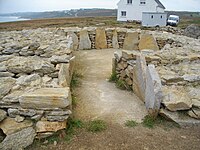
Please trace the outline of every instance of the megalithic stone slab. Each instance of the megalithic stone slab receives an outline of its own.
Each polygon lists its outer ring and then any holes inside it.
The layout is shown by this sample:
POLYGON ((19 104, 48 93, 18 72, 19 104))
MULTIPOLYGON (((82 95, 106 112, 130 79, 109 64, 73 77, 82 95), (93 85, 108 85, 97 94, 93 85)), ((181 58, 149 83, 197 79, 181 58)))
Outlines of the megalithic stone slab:
POLYGON ((133 80, 137 82, 133 84, 135 84, 134 87, 134 88, 138 88, 136 89, 132 89, 134 90, 136 95, 143 101, 145 101, 145 97, 146 83, 146 69, 147 67, 145 57, 142 55, 138 55, 136 58, 136 66, 134 70, 135 73, 134 74, 133 78, 136 78, 133 80))
POLYGON ((87 30, 81 30, 80 33, 80 37, 79 48, 80 50, 84 50, 91 49, 91 42, 89 37, 88 32, 87 30))
POLYGON ((107 47, 107 43, 105 29, 103 28, 97 28, 96 31, 95 45, 96 49, 106 49, 107 47))
POLYGON ((138 49, 139 39, 139 33, 137 32, 127 32, 125 38, 124 42, 123 49, 128 50, 138 50, 139 48, 138 49))
POLYGON ((57 109, 60 108, 65 108, 71 104, 71 96, 70 89, 68 88, 41 88, 29 93, 26 93, 21 96, 19 101, 22 108, 34 109, 51 110, 57 109))
POLYGON ((156 70, 154 65, 148 65, 147 69, 146 78, 146 83, 145 100, 145 104, 147 109, 149 113, 152 117, 156 117, 157 116, 160 109, 161 102, 163 98, 162 87, 161 81, 159 76, 156 70))
POLYGON ((148 34, 142 34, 140 38, 139 46, 139 50, 148 49, 155 50, 159 50, 159 48, 155 39, 153 36, 154 35, 148 34))
POLYGON ((118 36, 117 31, 115 29, 113 32, 112 45, 114 49, 119 49, 118 36))
POLYGON ((78 39, 77 35, 73 32, 68 32, 67 37, 67 42, 68 40, 67 47, 71 50, 77 50, 78 48, 79 43, 77 42, 79 42, 78 39))
POLYGON ((71 82, 71 80, 73 73, 74 65, 75 61, 75 57, 74 57, 70 59, 69 63, 62 63, 59 71, 58 76, 59 85, 62 87, 69 87, 71 82))

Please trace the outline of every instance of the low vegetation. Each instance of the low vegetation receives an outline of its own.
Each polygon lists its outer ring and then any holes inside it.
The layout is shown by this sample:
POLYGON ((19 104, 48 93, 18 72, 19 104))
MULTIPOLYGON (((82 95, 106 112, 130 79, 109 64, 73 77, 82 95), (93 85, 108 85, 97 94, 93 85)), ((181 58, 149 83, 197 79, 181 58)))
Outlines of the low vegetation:
POLYGON ((133 128, 137 126, 139 124, 135 121, 133 120, 129 120, 125 122, 125 125, 128 127, 133 128))
POLYGON ((114 72, 113 72, 110 77, 109 80, 109 82, 112 82, 116 84, 116 87, 122 90, 124 90, 128 89, 129 90, 130 89, 129 86, 126 85, 125 81, 118 79, 117 74, 114 72))
POLYGON ((80 85, 80 83, 81 85, 80 78, 84 77, 82 75, 75 71, 72 76, 71 82, 70 86, 72 90, 76 87, 80 85))
POLYGON ((107 124, 102 120, 92 120, 94 121, 90 121, 87 126, 87 130, 94 133, 96 132, 100 132, 106 130, 107 128, 107 124))

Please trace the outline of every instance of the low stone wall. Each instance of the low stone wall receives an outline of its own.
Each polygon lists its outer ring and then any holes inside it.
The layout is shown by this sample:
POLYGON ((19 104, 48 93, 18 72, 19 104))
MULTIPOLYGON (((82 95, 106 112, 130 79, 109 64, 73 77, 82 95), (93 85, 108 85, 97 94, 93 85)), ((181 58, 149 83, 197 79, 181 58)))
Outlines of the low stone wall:
MULTIPOLYGON (((151 116, 155 116, 159 113, 165 117, 176 122, 182 126, 193 125, 200 124, 200 119, 199 115, 200 109, 199 105, 200 99, 200 57, 199 53, 200 51, 199 44, 200 46, 200 41, 189 38, 182 36, 178 36, 167 33, 161 37, 159 33, 151 32, 155 38, 165 41, 173 41, 168 43, 160 50, 151 50, 147 49, 139 50, 119 50, 115 52, 115 57, 113 60, 113 71, 117 74, 118 80, 125 82, 126 86, 134 92, 145 104, 151 116)), ((146 45, 145 42, 140 39, 141 45, 146 45)), ((153 40, 153 44, 155 44, 153 40)))
POLYGON ((71 99, 70 84, 73 71, 74 62, 74 58, 72 53, 71 46, 74 46, 72 42, 63 34, 62 36, 57 30, 47 29, 39 29, 35 30, 16 31, 8 32, 2 32, 0 38, 0 129, 4 132, 0 132, 0 137, 4 137, 4 139, 0 145, 0 149, 17 149, 24 148, 31 144, 35 138, 41 138, 49 136, 59 130, 66 128, 67 124, 67 120, 72 113, 71 106, 71 99))

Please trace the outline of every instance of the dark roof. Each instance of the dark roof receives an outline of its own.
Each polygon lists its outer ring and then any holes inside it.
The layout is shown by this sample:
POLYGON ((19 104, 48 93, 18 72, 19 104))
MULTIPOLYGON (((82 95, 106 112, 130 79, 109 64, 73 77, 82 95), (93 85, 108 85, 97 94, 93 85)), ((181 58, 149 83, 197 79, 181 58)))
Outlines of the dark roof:
POLYGON ((159 1, 161 0, 155 0, 158 5, 158 7, 160 7, 164 9, 165 9, 165 6, 159 1))

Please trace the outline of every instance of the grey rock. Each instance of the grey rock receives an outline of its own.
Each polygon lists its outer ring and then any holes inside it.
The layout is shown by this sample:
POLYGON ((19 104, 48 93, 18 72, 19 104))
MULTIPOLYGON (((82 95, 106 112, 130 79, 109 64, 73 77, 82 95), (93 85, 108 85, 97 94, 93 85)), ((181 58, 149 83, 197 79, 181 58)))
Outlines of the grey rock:
POLYGON ((190 25, 185 29, 184 34, 185 35, 189 37, 196 38, 197 40, 200 35, 200 27, 196 26, 198 25, 191 24, 193 25, 190 25))
POLYGON ((77 42, 79 42, 78 39, 77 35, 73 32, 68 32, 67 34, 67 38, 68 44, 67 42, 68 46, 67 47, 72 50, 77 50, 78 48, 79 43, 77 42))
POLYGON ((14 79, 10 77, 6 77, 4 78, 0 78, 0 100, 2 98, 7 94, 8 94, 15 83, 15 79, 14 79))
POLYGON ((16 82, 16 84, 17 84, 21 86, 29 86, 27 85, 34 86, 41 85, 42 81, 42 78, 37 74, 33 74, 29 75, 24 75, 18 78, 16 82))
POLYGON ((28 50, 34 51, 38 49, 40 46, 40 44, 38 43, 33 43, 29 45, 28 50))
POLYGON ((24 121, 25 119, 26 118, 18 115, 15 117, 15 121, 19 123, 24 121))
POLYGON ((7 116, 7 115, 6 111, 0 109, 0 122, 4 120, 7 116))
POLYGON ((9 55, 3 55, 1 56, 0 57, 0 62, 6 61, 14 57, 15 56, 9 55))
POLYGON ((8 72, 0 72, 0 78, 3 77, 11 77, 15 76, 15 74, 8 72))
POLYGON ((48 113, 48 116, 61 116, 73 114, 72 113, 70 110, 65 111, 61 110, 63 111, 52 111, 48 113))
POLYGON ((65 55, 67 54, 60 56, 55 56, 55 55, 50 58, 51 63, 55 64, 62 63, 69 63, 69 62, 71 58, 71 56, 69 55, 65 55))
POLYGON ((61 122, 66 120, 70 117, 67 115, 63 116, 46 116, 47 120, 51 122, 55 122, 56 121, 61 122))
POLYGON ((162 87, 161 81, 157 72, 154 65, 148 65, 147 69, 146 78, 146 84, 145 99, 145 103, 146 107, 150 114, 150 115, 154 116, 154 117, 158 115, 158 112, 160 109, 161 102, 163 98, 162 87))
POLYGON ((24 129, 20 131, 6 136, 6 137, 2 143, 0 143, 0 149, 3 150, 16 150, 23 149, 27 147, 32 144, 36 135, 36 134, 35 130, 31 127, 24 129))
POLYGON ((19 97, 25 92, 23 91, 16 91, 12 92, 12 93, 5 96, 2 100, 2 102, 10 104, 11 103, 15 103, 19 102, 19 97))
POLYGON ((80 32, 80 36, 79 49, 82 50, 87 49, 91 49, 91 42, 89 37, 88 32, 87 30, 81 30, 80 32))
POLYGON ((8 115, 11 117, 16 117, 18 115, 26 116, 31 117, 37 114, 37 111, 33 109, 19 109, 9 108, 8 111, 8 115))
POLYGON ((7 63, 8 71, 14 73, 31 73, 35 71, 36 72, 45 74, 54 72, 55 70, 54 65, 47 61, 39 57, 33 56, 35 57, 15 57, 7 61, 7 63))
POLYGON ((167 110, 163 109, 161 109, 159 113, 162 116, 171 121, 173 121, 180 125, 182 127, 188 127, 200 125, 200 120, 195 119, 190 117, 187 115, 183 114, 180 112, 171 112, 167 110))

